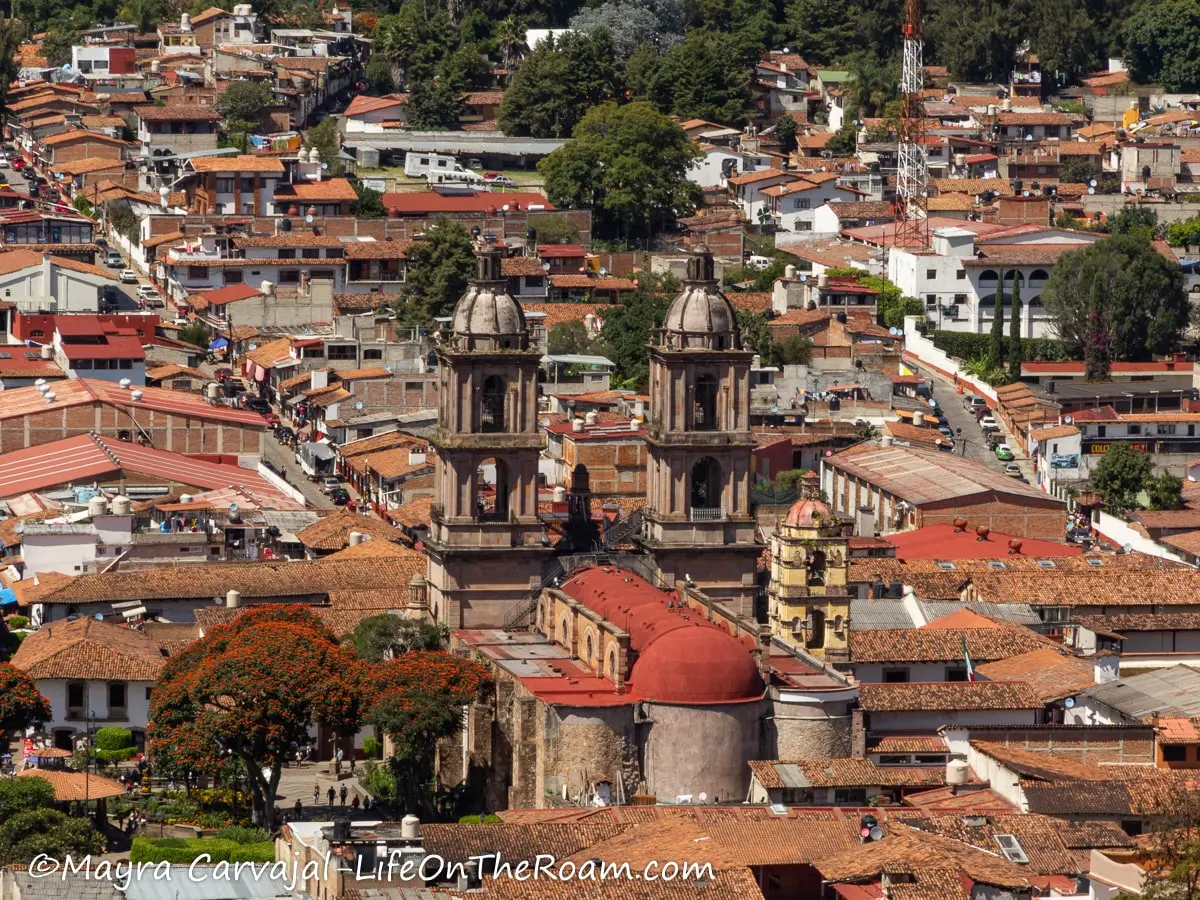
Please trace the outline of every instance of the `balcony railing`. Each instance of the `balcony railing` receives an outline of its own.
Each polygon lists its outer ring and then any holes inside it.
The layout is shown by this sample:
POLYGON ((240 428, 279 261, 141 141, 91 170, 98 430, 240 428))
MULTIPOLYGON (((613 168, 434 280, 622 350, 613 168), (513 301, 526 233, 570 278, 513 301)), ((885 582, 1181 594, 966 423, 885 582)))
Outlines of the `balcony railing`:
POLYGON ((701 522, 724 522, 728 517, 726 509, 722 507, 720 508, 692 508, 690 512, 690 521, 694 523, 701 522))

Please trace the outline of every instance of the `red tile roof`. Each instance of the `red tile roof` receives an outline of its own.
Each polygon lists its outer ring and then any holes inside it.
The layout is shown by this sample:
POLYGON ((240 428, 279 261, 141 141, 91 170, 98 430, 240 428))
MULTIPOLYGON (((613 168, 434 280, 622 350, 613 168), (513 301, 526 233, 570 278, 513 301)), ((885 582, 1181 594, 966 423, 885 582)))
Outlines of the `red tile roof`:
POLYGON ((1040 710, 1044 704, 1034 691, 1026 684, 1014 682, 978 682, 880 684, 861 684, 860 689, 860 703, 863 709, 869 712, 943 711, 950 710, 1040 710))
POLYGON ((35 679, 90 679, 110 681, 155 681, 166 661, 166 656, 157 641, 143 633, 124 626, 97 621, 89 616, 77 619, 48 624, 26 637, 11 660, 14 666, 35 679))
POLYGON ((389 211, 394 210, 401 215, 414 215, 492 212, 494 215, 504 205, 526 209, 532 206, 539 206, 547 210, 557 209, 545 196, 535 193, 515 193, 495 194, 482 190, 469 195, 443 195, 430 191, 419 192, 389 193, 382 194, 382 203, 389 211))
POLYGON ((998 532, 989 532, 985 540, 981 540, 969 520, 967 528, 960 532, 952 525, 933 525, 914 530, 886 535, 886 540, 897 548, 896 556, 905 559, 938 559, 947 560, 972 558, 985 559, 1002 559, 1016 555, 1010 546, 1010 541, 1020 541, 1018 553, 1024 557, 1043 558, 1082 555, 1082 549, 1077 545, 1027 538, 1020 538, 998 532))

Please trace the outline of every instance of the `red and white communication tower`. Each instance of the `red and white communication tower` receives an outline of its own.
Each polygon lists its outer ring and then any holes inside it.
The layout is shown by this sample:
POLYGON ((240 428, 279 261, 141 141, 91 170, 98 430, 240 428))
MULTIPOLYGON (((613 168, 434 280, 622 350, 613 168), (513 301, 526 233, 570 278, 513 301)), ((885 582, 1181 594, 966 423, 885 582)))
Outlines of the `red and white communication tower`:
POLYGON ((903 58, 900 91, 899 143, 896 200, 896 227, 895 242, 897 246, 924 248, 930 246, 926 206, 928 191, 928 167, 927 152, 924 142, 924 115, 920 93, 923 87, 923 32, 919 0, 907 0, 905 22, 903 28, 903 58))

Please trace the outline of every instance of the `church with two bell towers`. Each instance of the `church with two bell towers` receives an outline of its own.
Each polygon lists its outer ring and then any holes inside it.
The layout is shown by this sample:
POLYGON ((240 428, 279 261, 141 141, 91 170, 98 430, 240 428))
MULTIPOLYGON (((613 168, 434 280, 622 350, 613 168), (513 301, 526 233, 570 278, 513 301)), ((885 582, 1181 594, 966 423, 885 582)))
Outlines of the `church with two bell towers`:
MULTIPOLYGON (((453 629, 501 627, 534 599, 554 569, 554 549, 538 516, 540 435, 538 400, 539 351, 531 344, 522 307, 507 291, 501 268, 504 248, 484 247, 477 252, 477 272, 454 310, 446 332, 438 335, 439 417, 433 443, 437 452, 436 495, 426 547, 428 615, 453 629)), ((755 614, 757 559, 762 551, 751 510, 750 351, 743 349, 735 309, 719 290, 711 252, 702 245, 688 254, 686 279, 650 346, 650 415, 647 427, 647 500, 642 531, 634 538, 665 586, 692 584, 743 617, 755 614)), ((571 498, 586 511, 587 497, 571 498)))

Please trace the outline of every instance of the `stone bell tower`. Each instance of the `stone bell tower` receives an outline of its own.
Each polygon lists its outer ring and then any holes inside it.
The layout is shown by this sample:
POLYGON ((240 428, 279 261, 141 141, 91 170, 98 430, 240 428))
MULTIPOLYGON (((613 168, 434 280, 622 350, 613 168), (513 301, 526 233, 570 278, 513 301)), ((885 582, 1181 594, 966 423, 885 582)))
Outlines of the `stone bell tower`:
POLYGON ((477 274, 454 309, 449 333, 437 348, 439 367, 439 414, 434 443, 438 456, 435 480, 436 500, 431 512, 431 533, 424 543, 428 558, 427 592, 430 616, 452 628, 498 627, 540 586, 543 564, 551 552, 538 516, 538 461, 542 444, 537 417, 537 375, 541 353, 531 348, 524 315, 519 303, 507 294, 501 271, 502 249, 488 247, 477 255, 477 274))
POLYGON ((690 252, 683 289, 669 307, 662 330, 650 349, 650 418, 648 426, 648 493, 642 544, 653 557, 663 579, 669 583, 690 581, 743 616, 755 614, 757 559, 763 547, 757 542, 750 504, 752 438, 750 432, 750 370, 753 353, 743 350, 735 310, 718 288, 711 251, 702 244, 690 252))

